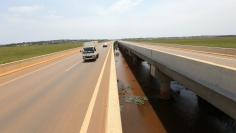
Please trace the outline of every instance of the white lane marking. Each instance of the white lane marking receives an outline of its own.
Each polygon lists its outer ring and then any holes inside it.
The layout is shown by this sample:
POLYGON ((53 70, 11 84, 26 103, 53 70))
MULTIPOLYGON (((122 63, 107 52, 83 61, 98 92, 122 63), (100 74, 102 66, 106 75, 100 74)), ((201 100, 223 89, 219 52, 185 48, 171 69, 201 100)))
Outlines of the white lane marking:
MULTIPOLYGON (((196 50, 184 48, 175 47, 163 46, 159 45, 145 44, 146 45, 150 45, 150 47, 155 48, 155 47, 159 47, 166 48, 170 50, 175 50, 175 51, 179 50, 183 50, 188 52, 190 51, 191 53, 191 51, 199 53, 208 54, 209 56, 209 54, 221 56, 220 58, 228 59, 231 58, 235 58, 236 56, 236 55, 228 54, 219 53, 211 52, 196 50), (223 57, 222 56, 224 56, 225 57, 223 57), (225 56, 227 56, 226 58, 225 56)), ((132 43, 135 45, 137 44, 138 45, 142 44, 141 45, 143 44, 141 43, 129 42, 132 43)), ((229 48, 215 47, 213 48, 227 49, 229 48)), ((213 47, 209 47, 205 46, 203 47, 211 48, 213 47)), ((229 49, 231 49, 230 47, 229 49)))
POLYGON ((74 68, 76 66, 80 64, 81 63, 83 62, 81 61, 80 61, 76 63, 72 65, 72 66, 65 70, 65 72, 67 72, 74 68))
MULTIPOLYGON (((199 54, 199 53, 203 56, 210 56, 214 58, 222 59, 231 60, 235 61, 235 58, 232 57, 236 57, 232 55, 232 56, 224 54, 220 54, 211 52, 207 52, 194 50, 185 49, 175 48, 177 49, 173 48, 166 48, 167 49, 172 51, 173 52, 185 52, 185 54, 189 54, 191 51, 191 55, 192 53, 195 54, 199 54), (182 50, 184 51, 179 51, 182 50), (213 56, 216 55, 218 56, 213 56), (227 56, 229 57, 226 57, 227 56)), ((159 49, 157 48, 160 46, 158 46, 155 48, 153 46, 153 49, 159 49)), ((165 49, 165 47, 161 46, 160 47, 163 49, 161 50, 165 49)))
MULTIPOLYGON (((197 50, 188 49, 184 48, 179 48, 164 46, 157 45, 155 46, 156 45, 145 44, 145 46, 142 46, 145 48, 157 50, 159 50, 158 47, 162 49, 162 50, 165 49, 171 50, 173 52, 186 52, 184 53, 189 54, 189 52, 196 52, 193 54, 199 54, 199 53, 203 56, 210 56, 214 58, 223 59, 231 60, 235 61, 235 57, 236 57, 235 55, 225 54, 210 52, 203 51, 197 50), (213 55, 217 55, 218 56, 213 56, 213 55)), ((142 45, 142 43, 139 43, 127 42, 133 45, 138 46, 142 45)))
POLYGON ((146 46, 141 46, 137 44, 131 44, 129 45, 134 45, 138 47, 145 48, 151 50, 159 51, 159 52, 167 54, 176 56, 181 57, 183 58, 192 60, 208 64, 224 68, 234 70, 235 72, 236 68, 234 67, 228 66, 217 63, 212 62, 205 60, 197 58, 189 57, 182 55, 174 53, 172 53, 161 50, 146 46))
POLYGON ((104 63, 102 67, 101 72, 100 74, 94 90, 93 94, 88 107, 86 114, 81 127, 80 129, 80 133, 86 133, 88 129, 90 121, 93 111, 94 105, 95 105, 95 101, 97 97, 100 85, 102 78, 105 68, 105 66, 107 62, 109 53, 110 53, 111 49, 110 48, 112 47, 110 47, 107 55, 106 56, 104 63))
MULTIPOLYGON (((208 64, 224 68, 234 70, 235 72, 236 68, 231 66, 227 66, 222 64, 217 63, 206 60, 200 59, 199 58, 187 57, 187 56, 175 53, 173 53, 165 52, 164 50, 160 50, 154 49, 155 50, 166 54, 182 57, 183 58, 192 60, 208 64)), ((152 48, 151 50, 153 50, 152 48)))
MULTIPOLYGON (((48 68, 52 66, 62 62, 66 60, 64 59, 65 60, 61 60, 51 64, 45 66, 41 68, 36 70, 23 75, 15 78, 6 82, 5 82, 1 84, 0 83, 0 87, 1 87, 15 81, 28 76, 33 74, 37 72, 48 68)), ((67 57, 70 58, 72 57, 67 57)))

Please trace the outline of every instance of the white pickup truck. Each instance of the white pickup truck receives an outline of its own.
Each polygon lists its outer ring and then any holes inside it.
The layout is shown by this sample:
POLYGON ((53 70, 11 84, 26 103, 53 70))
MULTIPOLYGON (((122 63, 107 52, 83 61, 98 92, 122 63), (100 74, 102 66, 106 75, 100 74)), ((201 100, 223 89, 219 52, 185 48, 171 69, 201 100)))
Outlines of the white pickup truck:
POLYGON ((96 60, 99 56, 99 54, 96 49, 95 46, 87 46, 89 47, 84 47, 82 51, 83 56, 83 60, 85 61, 92 60, 96 61, 96 60))

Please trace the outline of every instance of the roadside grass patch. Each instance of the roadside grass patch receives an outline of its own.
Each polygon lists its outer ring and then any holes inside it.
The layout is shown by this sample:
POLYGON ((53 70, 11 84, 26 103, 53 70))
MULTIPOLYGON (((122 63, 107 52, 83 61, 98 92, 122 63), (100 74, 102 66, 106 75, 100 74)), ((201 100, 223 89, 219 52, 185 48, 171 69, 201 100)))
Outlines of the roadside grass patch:
POLYGON ((127 96, 126 98, 126 102, 131 103, 138 105, 144 105, 146 100, 147 102, 148 100, 149 99, 145 96, 127 96))
POLYGON ((234 36, 231 36, 227 37, 195 37, 177 38, 158 38, 144 39, 146 38, 140 39, 128 39, 128 41, 143 42, 151 43, 155 44, 156 43, 160 43, 160 45, 169 44, 177 44, 186 45, 203 46, 214 47, 231 48, 236 48, 236 37, 234 36))
MULTIPOLYGON (((132 92, 132 87, 130 86, 126 86, 126 88, 123 84, 119 84, 119 93, 120 97, 123 97, 121 98, 125 101, 123 102, 130 103, 138 105, 144 105, 146 100, 147 102, 148 100, 149 99, 145 96, 134 96, 129 94, 132 92)), ((121 111, 123 107, 123 106, 122 104, 121 107, 121 111)))
POLYGON ((78 47, 82 46, 82 44, 80 43, 64 43, 62 44, 56 44, 38 45, 20 46, 6 46, 0 47, 0 64, 8 63, 11 62, 24 59, 33 57, 47 54, 55 52, 57 52, 61 51, 78 47))

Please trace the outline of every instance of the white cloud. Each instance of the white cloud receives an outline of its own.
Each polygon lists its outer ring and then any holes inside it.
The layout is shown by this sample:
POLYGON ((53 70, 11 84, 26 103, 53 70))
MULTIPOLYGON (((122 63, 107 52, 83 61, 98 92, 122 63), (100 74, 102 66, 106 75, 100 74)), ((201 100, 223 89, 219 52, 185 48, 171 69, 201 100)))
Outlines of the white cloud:
POLYGON ((3 19, 8 22, 17 24, 18 23, 27 22, 31 22, 45 20, 45 19, 52 20, 54 19, 55 20, 63 18, 63 16, 62 15, 58 15, 56 10, 47 10, 44 6, 40 5, 32 5, 30 6, 16 6, 8 8, 7 12, 3 13, 2 16, 3 19))
MULTIPOLYGON (((99 15, 95 13, 91 15, 82 15, 84 16, 74 15, 60 14, 59 9, 47 8, 33 8, 28 8, 27 11, 33 13, 29 15, 14 15, 16 10, 11 11, 7 11, 7 14, 1 13, 2 18, 0 28, 0 37, 1 35, 0 43, 17 42, 23 41, 56 39, 65 38, 79 39, 86 38, 115 38, 138 37, 150 37, 173 36, 181 36, 223 34, 236 34, 236 18, 235 14, 236 10, 236 0, 159 0, 154 2, 137 0, 117 0, 116 2, 107 7, 103 6, 99 15)), ((25 12, 26 9, 22 8, 19 12, 25 12)), ((81 11, 78 7, 78 12, 81 11)), ((94 8, 95 11, 98 11, 94 8)))
POLYGON ((213 35, 236 34, 236 14, 235 16, 236 8, 236 0, 197 0, 199 1, 193 0, 162 0, 162 2, 154 4, 150 7, 138 14, 130 14, 126 16, 122 16, 116 19, 117 21, 117 25, 116 30, 118 31, 112 34, 122 38, 129 37, 151 37, 174 36, 181 36, 204 35, 213 35))
POLYGON ((113 12, 124 12, 136 6, 140 3, 141 3, 142 0, 120 0, 115 3, 109 8, 108 9, 113 12))
POLYGON ((39 5, 32 5, 28 6, 17 6, 11 7, 8 9, 11 13, 24 14, 28 14, 31 13, 29 14, 34 13, 40 11, 44 8, 43 7, 39 5))
POLYGON ((117 1, 108 7, 101 8, 99 9, 99 13, 100 15, 117 14, 123 13, 135 7, 140 4, 143 0, 119 0, 117 1))

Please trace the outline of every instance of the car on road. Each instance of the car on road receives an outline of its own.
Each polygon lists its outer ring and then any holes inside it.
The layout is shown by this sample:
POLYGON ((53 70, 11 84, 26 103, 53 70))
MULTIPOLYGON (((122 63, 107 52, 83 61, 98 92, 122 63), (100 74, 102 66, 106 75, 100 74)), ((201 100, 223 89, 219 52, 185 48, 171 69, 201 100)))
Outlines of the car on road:
POLYGON ((103 47, 108 47, 107 43, 105 43, 104 42, 103 47))
POLYGON ((84 47, 82 51, 83 56, 83 60, 86 61, 92 60, 97 61, 95 60, 99 57, 99 53, 97 51, 95 46, 87 46, 89 47, 84 47))

